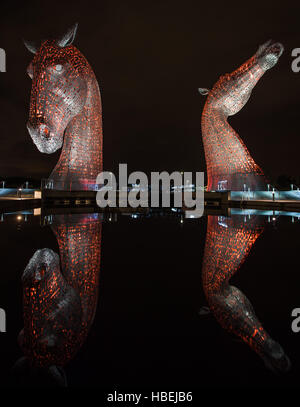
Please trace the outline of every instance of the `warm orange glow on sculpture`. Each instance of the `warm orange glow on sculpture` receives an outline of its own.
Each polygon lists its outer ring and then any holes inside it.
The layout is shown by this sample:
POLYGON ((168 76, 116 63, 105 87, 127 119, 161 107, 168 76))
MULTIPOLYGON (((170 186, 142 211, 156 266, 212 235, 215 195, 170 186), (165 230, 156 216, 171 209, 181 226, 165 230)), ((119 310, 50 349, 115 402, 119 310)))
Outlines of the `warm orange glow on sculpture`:
POLYGON ((19 341, 26 357, 31 365, 38 367, 63 366, 71 360, 83 344, 87 336, 94 319, 97 304, 100 263, 101 235, 101 222, 97 213, 89 215, 54 215, 52 228, 56 236, 59 247, 59 256, 52 250, 47 248, 39 250, 35 253, 29 262, 22 276, 23 289, 24 327, 19 336, 19 341))
POLYGON ((224 189, 241 191, 245 189, 258 190, 265 189, 265 178, 262 170, 255 162, 241 139, 227 121, 228 116, 233 115, 240 111, 248 100, 255 85, 265 72, 276 64, 283 51, 283 45, 276 43, 268 42, 259 48, 255 55, 233 72, 220 77, 220 78, 211 90, 200 88, 199 92, 204 95, 208 95, 202 116, 202 135, 204 146, 207 170, 208 182, 207 190, 220 190, 224 189))
POLYGON ((231 285, 230 280, 247 257, 253 245, 264 229, 258 218, 253 217, 244 224, 242 215, 228 218, 213 216, 208 216, 207 231, 202 271, 203 287, 211 312, 224 329, 238 336, 262 357, 268 367, 274 370, 285 371, 289 369, 290 363, 281 346, 269 336, 256 316, 253 308, 249 300, 238 288, 231 285))
POLYGON ((32 86, 29 118, 27 127, 33 141, 41 152, 50 154, 62 147, 62 151, 58 162, 49 178, 54 189, 75 190, 95 189, 97 175, 102 171, 103 152, 102 147, 102 111, 100 93, 97 81, 92 69, 84 56, 72 44, 76 34, 77 24, 62 38, 55 41, 45 40, 38 50, 31 45, 25 44, 35 55, 27 70, 32 82, 32 86))

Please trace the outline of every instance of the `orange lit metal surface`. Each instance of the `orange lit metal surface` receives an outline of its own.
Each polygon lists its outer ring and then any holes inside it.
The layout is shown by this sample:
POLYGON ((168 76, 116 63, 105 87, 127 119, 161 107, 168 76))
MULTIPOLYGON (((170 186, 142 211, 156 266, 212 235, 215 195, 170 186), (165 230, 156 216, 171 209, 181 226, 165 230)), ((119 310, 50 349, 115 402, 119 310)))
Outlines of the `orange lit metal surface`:
POLYGON ((269 336, 256 316, 253 308, 249 300, 238 288, 231 285, 230 280, 240 267, 247 257, 253 245, 264 229, 256 216, 244 222, 244 217, 238 216, 227 218, 212 216, 208 216, 207 231, 203 263, 202 275, 204 292, 210 309, 216 319, 224 329, 238 336, 260 355, 271 368, 281 370, 289 370, 289 361, 280 345, 269 336))
POLYGON ((38 366, 65 365, 77 352, 85 340, 94 318, 97 304, 100 263, 101 223, 97 216, 81 215, 55 215, 52 228, 57 238, 60 256, 50 249, 38 250, 31 259, 25 270, 22 278, 24 294, 24 328, 19 335, 19 341, 24 353, 33 365, 38 366))
POLYGON ((208 190, 213 190, 226 189, 230 190, 259 189, 265 189, 265 178, 262 170, 255 162, 241 139, 227 121, 228 116, 236 114, 247 102, 255 85, 265 72, 276 64, 283 50, 282 45, 278 43, 272 44, 269 42, 260 47, 256 54, 248 60, 232 73, 221 76, 210 92, 208 89, 199 89, 201 94, 208 94, 207 100, 202 115, 202 135, 204 146, 207 170, 208 182, 208 190))
POLYGON ((77 190, 94 189, 97 175, 102 171, 102 111, 100 93, 97 81, 92 69, 84 56, 73 45, 61 46, 55 41, 48 40, 42 43, 29 66, 27 71, 32 80, 32 85, 29 120, 27 126, 30 134, 39 151, 50 154, 62 147, 62 151, 58 162, 49 177, 53 182, 53 189, 77 190))

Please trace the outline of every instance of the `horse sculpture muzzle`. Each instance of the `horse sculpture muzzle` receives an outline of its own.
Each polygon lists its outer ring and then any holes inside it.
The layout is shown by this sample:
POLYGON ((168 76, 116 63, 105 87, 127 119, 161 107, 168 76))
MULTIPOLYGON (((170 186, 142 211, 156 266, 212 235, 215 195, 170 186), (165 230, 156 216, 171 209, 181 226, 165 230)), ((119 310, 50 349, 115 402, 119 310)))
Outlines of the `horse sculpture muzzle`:
POLYGON ((62 147, 63 139, 60 137, 55 137, 55 135, 52 131, 50 126, 42 123, 35 126, 31 125, 28 120, 27 127, 28 131, 34 143, 37 147, 40 152, 50 154, 56 151, 62 147))

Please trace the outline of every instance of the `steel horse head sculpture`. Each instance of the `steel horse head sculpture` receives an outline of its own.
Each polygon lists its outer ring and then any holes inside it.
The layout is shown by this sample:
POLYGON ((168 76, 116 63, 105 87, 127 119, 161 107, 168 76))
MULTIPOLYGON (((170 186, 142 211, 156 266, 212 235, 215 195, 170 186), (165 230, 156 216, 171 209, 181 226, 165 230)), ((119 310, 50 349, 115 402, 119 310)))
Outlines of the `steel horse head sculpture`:
POLYGON ((24 41, 28 50, 34 54, 34 58, 27 68, 27 72, 32 80, 32 84, 29 119, 27 125, 30 136, 40 152, 49 154, 53 153, 62 147, 62 151, 58 162, 49 177, 53 182, 53 188, 70 190, 75 189, 92 189, 95 184, 97 175, 102 171, 102 112, 100 92, 96 78, 91 67, 79 50, 72 45, 77 31, 77 23, 61 38, 57 40, 47 40, 38 48, 32 43, 24 41))
POLYGON ((277 63, 283 51, 283 45, 269 41, 260 47, 254 55, 231 74, 226 74, 220 78, 211 90, 199 88, 200 95, 208 95, 202 116, 202 132, 208 176, 208 190, 226 189, 231 190, 244 190, 245 186, 253 190, 265 189, 266 183, 263 171, 255 162, 241 139, 227 121, 228 116, 237 114, 247 102, 253 89, 263 74, 277 63))

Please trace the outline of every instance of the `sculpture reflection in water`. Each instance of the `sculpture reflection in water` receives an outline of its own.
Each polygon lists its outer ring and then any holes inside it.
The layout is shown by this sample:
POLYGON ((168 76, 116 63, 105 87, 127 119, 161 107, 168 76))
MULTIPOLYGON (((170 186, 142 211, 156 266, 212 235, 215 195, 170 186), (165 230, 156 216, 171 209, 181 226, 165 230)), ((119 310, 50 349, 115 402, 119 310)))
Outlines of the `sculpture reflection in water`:
POLYGON ((264 229, 257 217, 253 217, 244 223, 242 215, 229 218, 222 218, 214 216, 208 216, 207 231, 202 272, 203 286, 210 310, 222 327, 229 332, 238 336, 252 348, 264 361, 267 367, 274 371, 288 371, 290 367, 290 362, 281 346, 270 337, 256 316, 253 307, 245 295, 237 288, 230 284, 230 280, 247 257, 253 245, 264 229))
POLYGON ((100 267, 101 223, 97 213, 92 215, 55 215, 52 226, 58 242, 60 256, 52 250, 47 248, 36 251, 30 260, 22 276, 24 311, 24 327, 19 336, 19 342, 25 356, 19 364, 30 366, 33 370, 45 373, 53 377, 60 384, 64 384, 65 379, 62 367, 72 359, 84 342, 93 321, 97 304, 99 271, 100 267))

